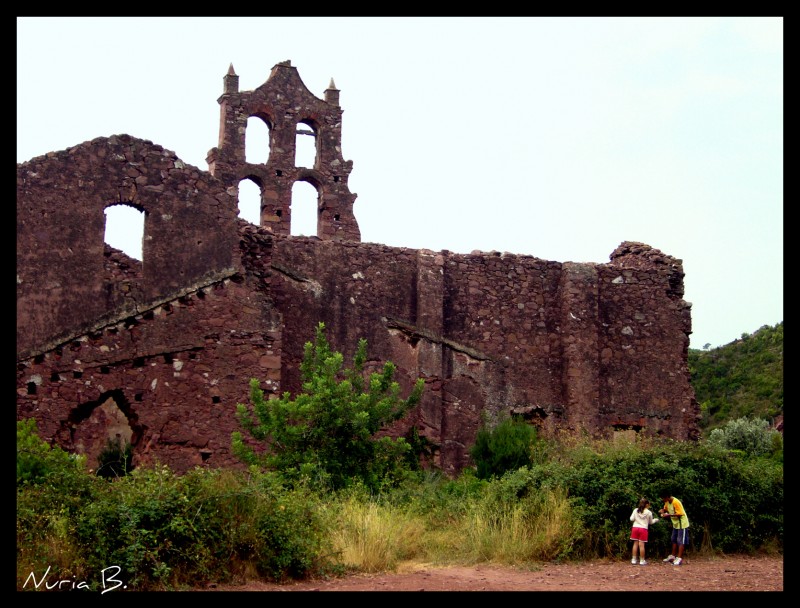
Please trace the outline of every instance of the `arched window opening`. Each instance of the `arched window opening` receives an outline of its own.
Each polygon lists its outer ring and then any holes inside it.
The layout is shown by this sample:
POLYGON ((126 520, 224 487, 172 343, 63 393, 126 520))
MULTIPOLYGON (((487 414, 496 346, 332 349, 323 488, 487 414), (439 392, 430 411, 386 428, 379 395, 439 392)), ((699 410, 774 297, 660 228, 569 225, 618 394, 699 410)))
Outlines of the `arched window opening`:
POLYGON ((130 257, 140 261, 143 261, 144 213, 126 204, 117 204, 105 208, 105 243, 121 251, 130 257))
POLYGON ((244 179, 240 181, 238 188, 238 201, 239 217, 255 225, 260 226, 261 193, 259 186, 249 179, 244 179))
POLYGON ((300 181, 294 183, 292 190, 291 215, 291 235, 296 236, 317 236, 318 204, 317 202, 318 196, 316 188, 309 183, 300 181))
POLYGON ((316 153, 316 133, 311 127, 303 123, 297 123, 295 142, 295 166, 313 169, 315 165, 316 153))
POLYGON ((132 457, 134 444, 138 442, 139 430, 129 416, 130 406, 122 390, 112 390, 101 395, 99 400, 80 403, 69 413, 69 421, 73 434, 73 439, 77 453, 86 455, 86 466, 95 471, 98 476, 113 478, 124 476, 133 469, 132 457))
POLYGON ((260 118, 255 116, 248 117, 245 138, 245 156, 246 162, 253 164, 267 164, 270 152, 270 128, 268 124, 260 118))

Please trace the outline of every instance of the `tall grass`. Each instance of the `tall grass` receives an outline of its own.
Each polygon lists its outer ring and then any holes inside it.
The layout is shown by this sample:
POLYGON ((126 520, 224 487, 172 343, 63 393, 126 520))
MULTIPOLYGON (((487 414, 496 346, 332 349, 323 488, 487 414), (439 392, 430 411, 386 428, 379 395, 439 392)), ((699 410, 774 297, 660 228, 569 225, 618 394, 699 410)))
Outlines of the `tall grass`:
POLYGON ((505 500, 500 494, 500 481, 479 486, 480 490, 466 497, 446 527, 437 526, 438 516, 430 512, 425 513, 413 504, 398 504, 365 495, 351 494, 339 499, 334 508, 337 512, 334 526, 330 531, 330 542, 339 563, 347 568, 367 572, 395 570, 407 561, 444 564, 489 562, 507 564, 516 564, 551 560, 566 556, 570 551, 578 530, 565 492, 557 490, 532 494, 521 500, 505 500))
POLYGON ((17 559, 16 563, 17 579, 21 586, 29 579, 28 586, 33 585, 35 580, 40 580, 48 571, 48 567, 53 572, 58 572, 60 579, 82 578, 85 573, 84 560, 80 548, 75 541, 74 524, 66 513, 61 511, 51 514, 42 514, 37 523, 32 525, 30 521, 17 520, 17 559))
POLYGON ((463 539, 460 549, 466 559, 475 562, 493 562, 505 564, 516 564, 537 561, 549 561, 563 556, 568 550, 573 540, 574 530, 571 508, 564 492, 556 490, 528 496, 522 500, 498 502, 493 496, 475 502, 458 527, 459 536, 463 539))
POLYGON ((466 563, 486 562, 513 565, 558 559, 569 554, 576 535, 577 526, 566 494, 559 490, 538 492, 516 500, 503 499, 497 495, 500 482, 495 482, 487 487, 487 493, 472 500, 465 514, 448 531, 449 540, 447 550, 459 556, 459 561, 466 563))
POLYGON ((338 512, 334 526, 330 531, 330 543, 336 556, 335 560, 345 567, 367 572, 376 572, 396 569, 400 562, 424 557, 425 521, 421 516, 403 510, 397 506, 366 497, 351 494, 342 499, 335 508, 338 512))

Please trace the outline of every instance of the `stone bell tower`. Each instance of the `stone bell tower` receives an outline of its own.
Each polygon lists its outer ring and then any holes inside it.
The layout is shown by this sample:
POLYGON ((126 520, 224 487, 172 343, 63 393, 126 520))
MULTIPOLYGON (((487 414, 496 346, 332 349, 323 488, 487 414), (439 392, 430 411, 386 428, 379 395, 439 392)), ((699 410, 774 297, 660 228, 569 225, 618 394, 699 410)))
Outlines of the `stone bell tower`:
POLYGON ((279 235, 291 235, 291 217, 292 187, 296 181, 306 181, 317 190, 317 236, 324 240, 361 241, 360 231, 353 213, 353 205, 357 195, 350 192, 347 179, 352 169, 352 161, 345 161, 342 156, 341 135, 342 110, 339 105, 339 92, 332 79, 322 99, 317 98, 306 87, 289 60, 274 65, 266 82, 253 91, 239 91, 239 78, 231 65, 224 79, 224 90, 218 101, 221 107, 221 116, 218 146, 209 151, 207 160, 211 174, 224 182, 228 188, 237 188, 242 179, 249 179, 259 186, 261 194, 260 225, 279 235), (247 122, 250 117, 260 118, 269 128, 269 156, 266 164, 246 163, 245 146, 247 122), (297 133, 314 136, 316 153, 313 167, 294 166, 297 133))

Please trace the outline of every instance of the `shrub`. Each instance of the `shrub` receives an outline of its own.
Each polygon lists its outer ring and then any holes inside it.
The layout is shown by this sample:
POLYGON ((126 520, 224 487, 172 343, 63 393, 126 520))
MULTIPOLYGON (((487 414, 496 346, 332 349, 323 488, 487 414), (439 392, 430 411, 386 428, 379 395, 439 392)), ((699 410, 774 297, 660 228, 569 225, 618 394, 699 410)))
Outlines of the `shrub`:
POLYGON ((749 455, 756 456, 764 455, 772 452, 776 449, 782 449, 782 441, 780 441, 780 432, 771 428, 767 420, 753 419, 745 417, 728 421, 723 427, 712 430, 709 435, 708 442, 722 447, 729 450, 739 450, 749 455))
POLYGON ((111 564, 122 568, 118 578, 124 580, 130 590, 168 589, 187 584, 197 586, 208 580, 225 581, 236 575, 254 575, 277 581, 305 576, 323 564, 321 557, 325 544, 324 523, 315 495, 300 487, 288 491, 274 473, 245 475, 235 471, 196 469, 178 477, 163 465, 150 468, 138 468, 112 484, 105 484, 105 491, 81 514, 76 533, 84 551, 89 570, 96 575, 111 564))
POLYGON ((474 445, 470 449, 470 455, 475 463, 477 476, 482 479, 500 476, 507 472, 532 464, 532 450, 537 438, 536 429, 518 417, 509 417, 500 421, 496 426, 492 427, 485 421, 477 433, 474 445))
POLYGON ((62 578, 81 575, 85 570, 81 548, 75 541, 75 522, 84 506, 92 501, 98 486, 96 478, 88 475, 85 466, 85 457, 70 454, 56 446, 52 447, 39 437, 35 419, 17 420, 17 491, 16 495, 17 569, 19 585, 23 585, 31 574, 40 579, 49 568, 60 573, 62 578))
MULTIPOLYGON (((625 554, 629 536, 629 516, 640 496, 648 496, 655 507, 659 506, 658 495, 666 484, 683 503, 691 524, 690 535, 693 549, 705 548, 734 553, 748 553, 766 545, 783 547, 783 466, 771 460, 740 457, 709 442, 692 443, 666 440, 632 445, 596 444, 590 449, 577 447, 561 454, 561 458, 532 468, 530 474, 534 487, 546 488, 561 487, 567 490, 576 515, 582 521, 586 554, 604 556, 625 554)), ((659 523, 652 527, 648 547, 649 553, 659 553, 669 548, 669 526, 659 523)))
POLYGON ((17 421, 16 447, 17 485, 26 484, 39 484, 49 481, 63 480, 74 477, 85 471, 85 456, 72 455, 58 447, 52 447, 39 437, 36 421, 32 418, 17 421))

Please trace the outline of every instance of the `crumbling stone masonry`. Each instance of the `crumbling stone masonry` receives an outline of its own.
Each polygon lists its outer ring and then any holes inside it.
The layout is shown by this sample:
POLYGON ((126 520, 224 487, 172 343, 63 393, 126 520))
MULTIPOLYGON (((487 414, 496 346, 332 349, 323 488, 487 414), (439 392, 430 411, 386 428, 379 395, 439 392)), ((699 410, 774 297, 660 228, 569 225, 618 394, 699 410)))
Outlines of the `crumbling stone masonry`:
POLYGON ((86 453, 91 467, 109 438, 131 442, 136 465, 158 461, 184 472, 194 466, 240 466, 230 452, 230 434, 237 429, 235 403, 248 403, 249 378, 258 378, 267 394, 299 391, 299 361, 318 321, 325 321, 332 347, 351 358, 359 337, 366 337, 372 364, 397 363, 400 383, 407 391, 418 376, 427 382, 422 404, 386 432, 399 435, 414 427, 437 447, 434 464, 453 475, 469 463, 468 451, 483 416, 518 412, 547 435, 564 432, 606 437, 640 434, 688 440, 697 439, 699 412, 689 380, 687 357, 691 326, 690 305, 683 300, 683 263, 643 243, 623 242, 604 264, 561 263, 501 252, 457 254, 362 243, 347 182, 353 164, 341 155, 341 108, 333 80, 321 100, 310 94, 289 61, 275 65, 267 81, 253 92, 240 92, 233 66, 223 80, 219 145, 208 154, 209 172, 190 166, 157 144, 125 135, 103 137, 33 159, 17 166, 17 417, 35 417, 43 437, 70 451, 86 453), (145 213, 142 262, 104 244, 105 208, 121 203, 145 213), (291 237, 291 186, 298 179, 312 184, 319 194, 317 237, 291 237), (247 164, 244 153, 247 118, 260 117, 270 129, 270 156, 265 165, 247 164), (248 178, 261 190, 260 227, 238 218, 238 184, 248 178), (314 167, 294 167, 295 134, 310 131, 317 143, 314 167))

